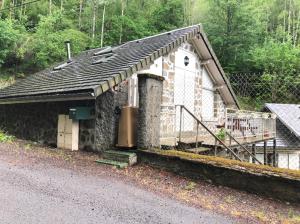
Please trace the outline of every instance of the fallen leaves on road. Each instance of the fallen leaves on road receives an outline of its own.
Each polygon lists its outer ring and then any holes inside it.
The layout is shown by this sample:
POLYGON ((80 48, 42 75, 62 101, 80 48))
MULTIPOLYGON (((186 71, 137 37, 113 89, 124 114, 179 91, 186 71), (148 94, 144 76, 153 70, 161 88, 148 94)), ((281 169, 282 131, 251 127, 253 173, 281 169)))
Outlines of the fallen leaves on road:
POLYGON ((17 141, 11 144, 0 143, 0 153, 1 159, 10 160, 11 163, 27 165, 31 167, 36 163, 42 163, 46 165, 53 165, 92 175, 104 178, 114 178, 119 181, 123 181, 154 192, 163 196, 167 196, 199 208, 209 209, 215 212, 238 218, 243 223, 293 224, 300 223, 300 205, 290 204, 266 198, 225 187, 213 185, 204 181, 197 181, 182 177, 169 172, 143 165, 138 165, 121 170, 105 165, 98 165, 93 162, 101 157, 95 153, 81 152, 82 151, 74 152, 54 149, 40 146, 31 142, 17 141))

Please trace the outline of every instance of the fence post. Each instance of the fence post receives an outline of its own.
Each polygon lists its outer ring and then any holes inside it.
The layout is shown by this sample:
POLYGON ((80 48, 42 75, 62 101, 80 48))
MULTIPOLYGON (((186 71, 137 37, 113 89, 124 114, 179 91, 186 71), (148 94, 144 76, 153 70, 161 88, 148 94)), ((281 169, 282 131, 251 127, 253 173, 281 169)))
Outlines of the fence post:
POLYGON ((214 155, 217 156, 217 139, 215 138, 214 152, 214 155))
POLYGON ((267 141, 264 141, 264 165, 267 165, 267 141))
POLYGON ((231 119, 231 122, 230 126, 231 124, 230 131, 229 142, 229 146, 230 148, 232 143, 231 140, 232 133, 233 127, 233 116, 231 119))
POLYGON ((183 109, 181 104, 180 106, 180 122, 179 126, 180 124, 179 129, 179 142, 181 142, 181 136, 182 122, 182 115, 183 109))
POLYGON ((263 117, 261 118, 262 124, 262 140, 264 140, 264 127, 265 129, 264 125, 264 121, 263 117))
MULTIPOLYGON (((252 153, 256 158, 256 144, 252 144, 252 153)), ((253 156, 252 159, 252 163, 255 163, 255 160, 253 156)))
POLYGON ((277 161, 276 154, 276 140, 274 137, 273 142, 273 166, 276 167, 277 165, 276 159, 277 161))
POLYGON ((198 148, 198 141, 199 127, 199 123, 197 120, 197 128, 196 141, 196 148, 198 148))

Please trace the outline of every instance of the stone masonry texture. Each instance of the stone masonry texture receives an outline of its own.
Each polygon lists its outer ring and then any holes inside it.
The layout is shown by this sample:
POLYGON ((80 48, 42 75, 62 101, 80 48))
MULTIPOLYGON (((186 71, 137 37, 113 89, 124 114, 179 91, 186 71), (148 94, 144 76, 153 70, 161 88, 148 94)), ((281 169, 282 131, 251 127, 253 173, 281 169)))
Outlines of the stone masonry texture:
POLYGON ((120 116, 119 109, 123 106, 127 104, 128 92, 127 82, 125 81, 117 86, 114 90, 109 90, 100 96, 95 100, 78 101, 56 102, 32 103, 24 104, 0 105, 0 129, 1 129, 21 139, 31 140, 43 144, 55 147, 57 146, 57 138, 58 116, 60 114, 69 114, 69 109, 73 107, 84 106, 95 107, 95 119, 79 121, 79 147, 81 150, 96 151, 101 151, 109 149, 114 146, 117 140, 117 133, 119 116, 120 116))
MULTIPOLYGON (((20 104, 4 105, 0 105, 0 128, 5 131, 21 139, 25 139, 34 141, 55 147, 57 143, 58 114, 69 114, 69 109, 73 107, 82 106, 92 106, 94 105, 93 101, 69 101, 67 102, 52 102, 36 103, 20 104)), ((80 121, 80 131, 79 135, 83 136, 90 132, 94 128, 90 121, 80 121)), ((84 143, 80 139, 80 146, 83 147, 84 143)))
POLYGON ((161 102, 163 87, 163 78, 159 76, 150 75, 144 74, 139 74, 138 77, 139 102, 138 124, 137 125, 138 132, 137 139, 137 146, 140 148, 147 149, 153 147, 160 147, 160 116, 161 102))
POLYGON ((127 105, 128 101, 128 84, 126 80, 120 84, 113 90, 111 89, 99 96, 96 101, 96 123, 95 136, 96 134, 95 150, 100 152, 114 147, 117 142, 118 130, 118 126, 120 115, 121 108, 126 105, 127 105))
MULTIPOLYGON (((176 131, 176 116, 179 116, 176 113, 174 98, 174 90, 176 87, 174 86, 175 76, 175 60, 177 48, 174 51, 163 57, 163 75, 165 79, 163 83, 163 90, 161 110, 161 132, 160 134, 162 138, 174 137, 177 136, 176 131)), ((184 43, 180 48, 184 49, 189 52, 196 56, 195 67, 195 71, 194 102, 194 110, 193 112, 197 118, 201 119, 203 104, 202 90, 203 82, 202 84, 203 69, 205 69, 201 64, 201 60, 196 53, 194 47, 188 43, 184 43)), ((214 103, 214 116, 212 120, 208 122, 205 122, 208 127, 215 132, 217 132, 216 125, 219 124, 223 124, 225 121, 225 114, 226 106, 223 101, 219 93, 215 92, 214 103)), ((207 131, 202 128, 199 129, 199 134, 208 135, 207 131)), ((194 121, 194 131, 196 131, 198 122, 194 121)))

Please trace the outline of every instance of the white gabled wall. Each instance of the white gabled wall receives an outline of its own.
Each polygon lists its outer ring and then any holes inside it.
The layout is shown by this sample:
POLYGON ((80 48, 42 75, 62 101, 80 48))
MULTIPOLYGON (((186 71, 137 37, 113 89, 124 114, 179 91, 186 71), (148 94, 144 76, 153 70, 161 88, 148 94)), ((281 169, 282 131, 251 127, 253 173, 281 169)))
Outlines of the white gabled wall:
MULTIPOLYGON (((164 137, 173 136, 179 124, 178 111, 175 110, 175 104, 183 104, 200 119, 210 121, 208 124, 212 130, 216 130, 216 125, 224 122, 225 112, 224 108, 226 107, 224 102, 216 90, 216 86, 213 81, 209 73, 204 66, 201 65, 201 61, 191 45, 186 43, 179 48, 163 58, 163 73, 165 77, 161 113, 161 136, 164 137), (184 65, 184 56, 189 56, 189 66, 184 65)), ((186 131, 194 130, 196 126, 196 122, 191 120, 193 118, 184 118, 183 127, 186 131)))
MULTIPOLYGON (((138 88, 138 83, 137 74, 133 74, 128 80, 129 87, 128 94, 128 104, 129 106, 138 107, 139 103, 138 88)), ((153 64, 147 69, 139 71, 138 73, 145 73, 154 74, 160 76, 164 75, 163 74, 163 70, 162 66, 163 62, 163 57, 159 57, 159 58, 155 60, 153 64)))
MULTIPOLYGON (((183 105, 189 110, 193 113, 195 112, 195 85, 196 69, 195 67, 196 55, 182 47, 180 47, 175 53, 175 62, 174 97, 174 101, 175 105, 183 105), (185 65, 185 58, 188 58, 189 63, 185 65)), ((182 130, 189 131, 193 130, 194 126, 194 119, 188 114, 184 113, 182 119, 182 130)), ((179 113, 180 108, 178 106, 176 109, 176 131, 179 131, 180 118, 179 113)))
MULTIPOLYGON (((204 66, 201 65, 201 61, 191 45, 186 43, 180 47, 167 55, 156 59, 153 64, 149 66, 149 68, 139 72, 140 73, 150 73, 165 77, 163 90, 161 114, 161 131, 163 136, 171 136, 176 132, 176 128, 179 124, 179 119, 174 105, 180 104, 184 105, 200 119, 211 122, 209 124, 213 130, 217 123, 224 122, 225 104, 219 94, 215 90, 215 85, 209 73, 204 66), (189 59, 189 63, 187 66, 183 63, 186 55, 189 59)), ((138 106, 137 74, 134 74, 129 80, 129 100, 128 104, 132 106, 138 106)), ((190 117, 184 117, 183 127, 186 131, 195 129, 196 125, 195 121, 190 117)))

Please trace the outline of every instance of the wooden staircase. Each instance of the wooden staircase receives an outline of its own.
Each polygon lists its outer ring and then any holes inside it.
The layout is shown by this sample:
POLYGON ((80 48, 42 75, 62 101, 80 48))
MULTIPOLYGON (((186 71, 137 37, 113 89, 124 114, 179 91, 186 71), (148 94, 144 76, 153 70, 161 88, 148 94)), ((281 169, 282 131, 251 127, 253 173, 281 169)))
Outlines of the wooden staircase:
POLYGON ((136 153, 124 151, 110 150, 103 152, 102 157, 103 155, 103 159, 96 160, 97 163, 105 164, 114 166, 118 168, 125 168, 129 166, 131 166, 137 163, 137 157, 136 153))

